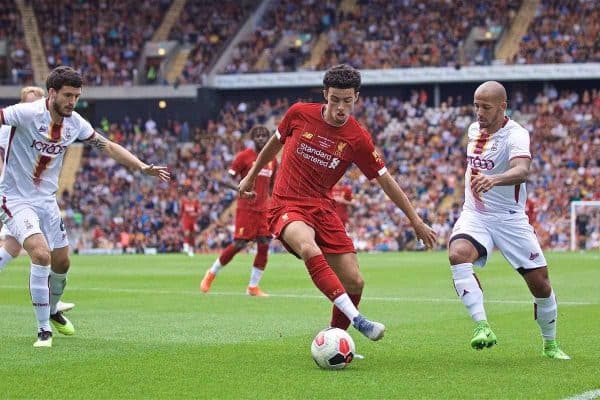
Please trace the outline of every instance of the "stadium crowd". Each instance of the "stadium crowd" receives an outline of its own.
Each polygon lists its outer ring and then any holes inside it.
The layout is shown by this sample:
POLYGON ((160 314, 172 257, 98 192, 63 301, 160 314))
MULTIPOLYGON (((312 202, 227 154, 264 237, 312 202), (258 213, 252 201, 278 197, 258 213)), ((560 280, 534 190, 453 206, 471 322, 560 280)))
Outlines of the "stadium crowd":
POLYGON ((530 25, 527 34, 521 39, 519 52, 515 56, 513 62, 521 64, 567 63, 600 62, 600 10, 596 1, 584 0, 562 0, 548 1, 540 1, 537 15, 530 25))
POLYGON ((1 1, 2 11, 0 14, 0 42, 5 41, 8 57, 0 57, 0 72, 5 78, 0 77, 0 83, 7 84, 19 84, 26 85, 31 83, 33 75, 30 58, 29 51, 25 43, 21 16, 13 1, 1 1))
MULTIPOLYGON (((453 3, 443 0, 434 0, 428 4, 415 0, 362 0, 343 4, 341 0, 278 0, 270 3, 254 29, 233 49, 231 61, 223 68, 223 73, 276 72, 318 69, 345 62, 362 69, 489 64, 495 59, 493 42, 474 43, 474 49, 465 49, 469 35, 474 27, 497 33, 507 28, 521 5, 521 0, 482 1, 453 3)), ((131 85, 137 83, 139 73, 148 74, 138 81, 160 84, 158 66, 148 66, 148 71, 138 71, 145 43, 151 39, 171 4, 171 0, 144 0, 137 2, 77 1, 59 0, 55 2, 35 2, 34 10, 42 39, 48 66, 70 65, 82 71, 87 85, 131 85)), ((521 64, 586 62, 600 61, 599 25, 600 12, 593 1, 585 0, 540 1, 536 15, 511 62, 521 64)), ((202 83, 205 76, 258 5, 257 0, 231 1, 204 0, 187 2, 168 38, 192 49, 176 83, 202 83)), ((24 40, 21 17, 13 0, 2 0, 3 14, 0 18, 0 38, 7 38, 10 57, 0 58, 0 71, 4 71, 4 80, 16 84, 30 83, 32 76, 30 56, 24 40)))
MULTIPOLYGON (((135 180, 127 170, 90 152, 85 158, 74 192, 63 197, 61 204, 66 211, 66 221, 79 248, 120 246, 134 248, 155 247, 160 251, 180 251, 181 237, 179 201, 190 188, 197 193, 203 207, 197 223, 200 232, 196 248, 200 251, 216 251, 232 240, 233 220, 229 208, 237 193, 227 187, 227 170, 236 152, 251 144, 244 133, 257 122, 273 128, 291 103, 288 99, 252 103, 226 104, 218 119, 202 127, 191 127, 185 122, 174 121, 161 128, 151 119, 144 122, 140 119, 102 123, 108 135, 150 162, 166 162, 172 169, 174 180, 170 185, 155 186, 148 182, 135 180)), ((423 94, 415 90, 409 98, 379 97, 363 98, 357 106, 356 114, 361 123, 369 128, 391 172, 414 201, 419 213, 437 230, 439 237, 438 247, 443 248, 462 204, 464 181, 464 133, 472 119, 472 107, 459 99, 448 98, 439 108, 429 107, 423 94)), ((600 162, 596 156, 600 151, 600 91, 596 89, 578 93, 571 91, 559 92, 551 86, 530 102, 515 103, 510 115, 531 131, 533 162, 529 190, 534 212, 533 224, 544 247, 563 249, 569 246, 569 221, 568 208, 570 200, 600 200, 599 184, 600 162)), ((418 248, 412 229, 402 215, 376 186, 367 181, 354 167, 343 180, 352 187, 354 197, 348 228, 359 251, 386 251, 418 248)), ((597 231, 592 223, 590 233, 597 231)), ((274 249, 282 249, 276 242, 274 249)))
MULTIPOLYGON (((516 0, 461 2, 457 3, 440 0, 430 1, 426 3, 414 0, 376 1, 359 1, 358 6, 353 12, 340 16, 338 24, 328 31, 328 46, 316 68, 318 70, 324 69, 329 65, 336 65, 342 60, 358 68, 368 69, 381 68, 398 68, 436 66, 456 66, 474 64, 477 58, 467 59, 464 53, 464 46, 469 34, 474 27, 480 27, 486 29, 502 29, 507 26, 522 1, 516 0)), ((488 53, 487 62, 491 61, 493 54, 488 53)))
POLYGON ((303 68, 303 64, 309 56, 320 34, 335 25, 341 0, 318 1, 314 0, 289 0, 273 2, 250 37, 238 44, 234 50, 232 60, 225 68, 224 73, 267 72, 276 72, 295 71, 303 68))
POLYGON ((178 21, 171 30, 170 39, 175 40, 182 44, 192 46, 191 51, 179 79, 179 83, 201 83, 210 66, 217 61, 218 56, 237 32, 257 3, 251 0, 237 1, 204 0, 200 3, 188 1, 178 21))
POLYGON ((479 27, 489 30, 503 30, 515 14, 521 2, 517 0, 462 2, 457 4, 443 0, 436 0, 427 4, 414 0, 394 0, 359 1, 351 10, 340 7, 340 1, 317 2, 313 0, 294 0, 282 2, 275 2, 262 19, 251 37, 237 46, 232 62, 225 69, 224 73, 265 72, 280 72, 307 69, 323 70, 342 61, 362 69, 419 67, 428 66, 455 66, 476 63, 490 63, 494 55, 489 46, 482 43, 482 57, 475 57, 470 62, 464 57, 463 46, 472 28, 479 27), (321 33, 326 34, 326 47, 316 65, 305 64, 316 44, 321 33), (261 63, 260 58, 265 55, 270 62, 261 63))
POLYGON ((159 25, 172 0, 144 0, 137 2, 79 1, 57 0, 50 2, 46 1, 36 2, 34 8, 49 68, 53 68, 60 65, 69 65, 81 72, 87 85, 101 86, 110 85, 132 85, 136 82, 138 71, 138 62, 144 48, 145 43, 151 39, 155 30, 159 25))

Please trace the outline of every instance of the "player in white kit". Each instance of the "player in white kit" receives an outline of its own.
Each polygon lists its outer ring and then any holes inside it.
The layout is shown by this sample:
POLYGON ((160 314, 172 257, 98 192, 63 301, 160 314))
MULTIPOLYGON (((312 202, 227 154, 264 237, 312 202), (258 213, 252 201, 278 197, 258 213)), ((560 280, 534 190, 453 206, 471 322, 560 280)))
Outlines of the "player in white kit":
POLYGON ((31 258, 30 293, 38 325, 38 337, 34 347, 52 347, 52 331, 50 321, 60 333, 71 336, 74 332, 74 326, 56 307, 64 290, 67 272, 70 266, 67 235, 55 195, 58 188, 58 180, 65 151, 69 145, 78 140, 93 146, 127 167, 166 181, 171 179, 167 168, 147 165, 121 146, 101 136, 74 109, 82 91, 82 76, 70 67, 61 66, 54 69, 47 78, 48 97, 29 103, 21 103, 0 110, 0 124, 13 126, 5 156, 5 165, 0 181, 0 218, 31 258))
POLYGON ((523 277, 534 297, 534 316, 543 336, 543 355, 555 359, 571 358, 560 349, 556 340, 557 304, 549 279, 546 261, 534 231, 525 213, 526 192, 525 183, 529 174, 531 161, 529 132, 505 115, 507 100, 505 88, 498 82, 488 81, 478 87, 474 95, 474 103, 477 119, 468 129, 467 163, 465 178, 465 201, 462 212, 454 227, 449 243, 449 256, 455 289, 476 324, 470 347, 478 350, 495 345, 498 341, 487 320, 483 302, 483 293, 478 279, 473 270, 473 265, 484 266, 494 247, 498 248, 506 259, 523 277))
MULTIPOLYGON (((22 248, 19 243, 9 231, 5 224, 1 226, 0 233, 0 239, 4 239, 4 244, 0 249, 0 272, 3 271, 10 261, 15 258, 20 254, 22 248)), ((2 171, 4 164, 4 158, 11 133, 15 128, 8 126, 0 126, 0 171, 2 171)), ((44 91, 41 87, 29 86, 21 89, 21 103, 28 103, 41 99, 44 95, 44 91)), ((74 308, 75 304, 61 301, 59 300, 57 307, 57 311, 68 311, 74 308)))

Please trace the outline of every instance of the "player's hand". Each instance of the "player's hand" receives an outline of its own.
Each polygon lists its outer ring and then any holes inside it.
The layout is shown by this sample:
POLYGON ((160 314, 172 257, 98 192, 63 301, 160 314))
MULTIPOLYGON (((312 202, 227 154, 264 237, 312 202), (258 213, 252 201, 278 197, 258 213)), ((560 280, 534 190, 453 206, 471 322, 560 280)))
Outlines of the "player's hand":
POLYGON ((482 192, 484 193, 491 189, 495 185, 494 176, 488 176, 481 174, 471 175, 471 189, 474 193, 478 193, 482 192))
POLYGON ((238 186, 238 191, 240 198, 243 198, 248 199, 256 197, 256 192, 253 190, 254 186, 254 181, 252 178, 251 180, 249 176, 245 176, 240 182, 238 186))
POLYGON ((166 182, 170 181, 170 173, 167 168, 168 167, 160 166, 156 166, 153 164, 151 164, 141 169, 142 172, 147 175, 154 176, 158 177, 161 181, 166 182))
POLYGON ((437 233, 430 227, 423 222, 424 221, 420 221, 412 226, 415 230, 418 239, 421 239, 427 248, 431 249, 435 246, 437 238, 437 233))

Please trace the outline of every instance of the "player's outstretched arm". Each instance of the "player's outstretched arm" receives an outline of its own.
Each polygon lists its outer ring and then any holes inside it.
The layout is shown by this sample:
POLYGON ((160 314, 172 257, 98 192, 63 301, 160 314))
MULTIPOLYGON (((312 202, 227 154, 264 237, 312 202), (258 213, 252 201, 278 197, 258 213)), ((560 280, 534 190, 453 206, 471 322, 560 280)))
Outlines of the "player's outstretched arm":
POLYGON ((502 186, 517 185, 523 183, 527 180, 529 174, 531 159, 527 158, 515 158, 510 161, 510 167, 505 173, 494 175, 486 175, 482 174, 472 175, 471 182, 471 188, 475 193, 486 192, 495 186, 502 186))
POLYGON ((272 136, 259 154, 256 161, 246 176, 241 181, 238 188, 239 195, 243 198, 250 198, 255 196, 256 194, 253 190, 255 180, 259 173, 268 163, 274 159, 281 149, 283 145, 276 136, 272 136))
POLYGON ((397 183, 389 173, 390 172, 385 172, 385 174, 377 178, 377 180, 386 194, 404 213, 410 221, 419 239, 422 239, 427 248, 432 248, 435 244, 437 235, 433 229, 424 223, 417 213, 406 195, 397 183))
POLYGON ((140 160, 133 154, 123 147, 118 144, 107 139, 98 133, 96 131, 93 136, 84 142, 103 152, 121 164, 133 170, 139 170, 145 174, 158 177, 161 180, 165 182, 169 181, 170 177, 167 167, 151 165, 146 164, 140 160))

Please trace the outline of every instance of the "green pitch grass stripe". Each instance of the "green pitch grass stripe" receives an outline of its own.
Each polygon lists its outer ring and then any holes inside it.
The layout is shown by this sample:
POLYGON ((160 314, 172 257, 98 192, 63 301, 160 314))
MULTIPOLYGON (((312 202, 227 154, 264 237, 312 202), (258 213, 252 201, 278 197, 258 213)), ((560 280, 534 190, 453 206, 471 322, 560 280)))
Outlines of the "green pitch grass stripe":
MULTIPOLYGON (((69 287, 69 292, 82 291, 82 292, 91 291, 113 293, 141 293, 171 295, 202 296, 249 297, 244 292, 224 292, 212 291, 208 294, 202 294, 197 291, 189 291, 148 289, 110 288, 101 288, 95 287, 83 288, 73 288, 69 287)), ((363 296, 364 300, 372 301, 393 302, 435 303, 454 303, 460 301, 456 298, 429 298, 407 297, 389 297, 363 296)), ((274 298, 282 298, 323 300, 324 297, 320 295, 274 293, 270 292, 269 295, 274 298)), ((484 302, 494 304, 532 304, 532 301, 524 300, 490 300, 486 299, 484 302)), ((600 305, 600 303, 596 302, 568 301, 560 301, 559 305, 581 306, 600 305)), ((24 289, 23 287, 17 286, 0 285, 1 289, 24 289)))

